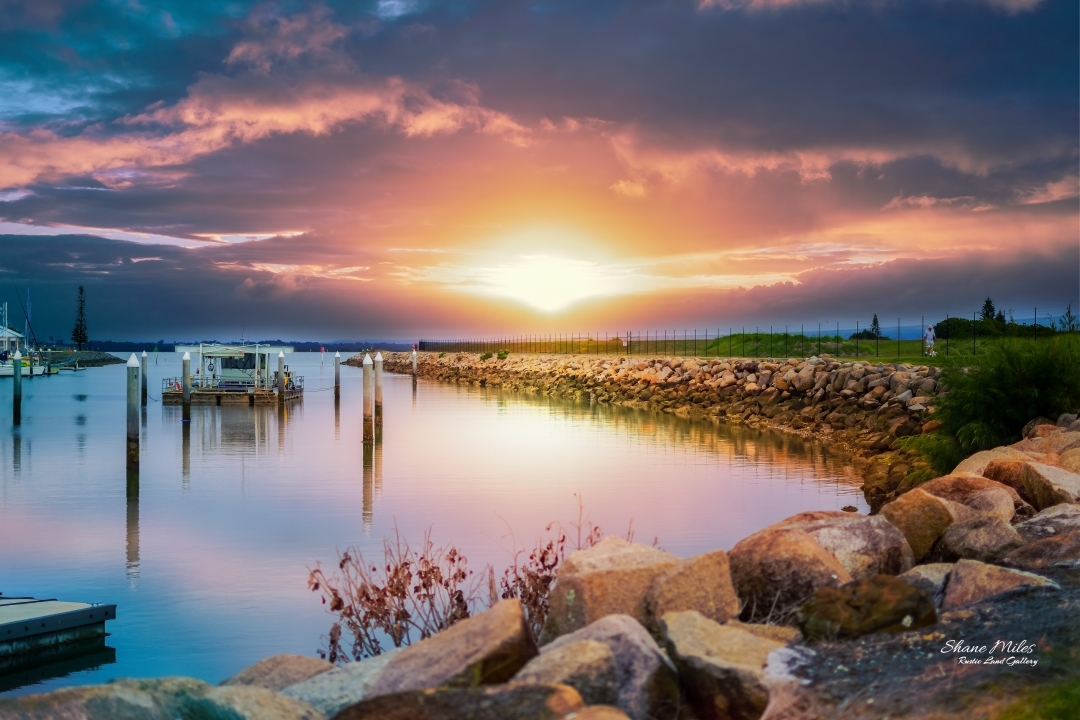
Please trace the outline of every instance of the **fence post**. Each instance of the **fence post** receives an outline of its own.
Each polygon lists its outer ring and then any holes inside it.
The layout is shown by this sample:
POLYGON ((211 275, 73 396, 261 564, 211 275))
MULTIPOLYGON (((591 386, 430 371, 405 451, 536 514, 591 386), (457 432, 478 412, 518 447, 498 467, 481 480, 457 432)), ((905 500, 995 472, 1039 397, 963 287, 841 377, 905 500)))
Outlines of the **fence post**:
POLYGON ((859 322, 857 319, 856 324, 856 332, 855 336, 856 340, 856 359, 860 358, 859 357, 859 322))
POLYGON ((950 352, 949 343, 949 337, 951 334, 951 327, 949 315, 947 313, 946 320, 946 356, 948 357, 950 352))
MULTIPOLYGON (((973 355, 977 355, 976 337, 977 333, 977 326, 976 313, 973 313, 973 355)), ((1037 316, 1036 319, 1037 322, 1037 316)))
POLYGON ((901 318, 898 317, 897 334, 897 359, 899 359, 901 355, 901 318))

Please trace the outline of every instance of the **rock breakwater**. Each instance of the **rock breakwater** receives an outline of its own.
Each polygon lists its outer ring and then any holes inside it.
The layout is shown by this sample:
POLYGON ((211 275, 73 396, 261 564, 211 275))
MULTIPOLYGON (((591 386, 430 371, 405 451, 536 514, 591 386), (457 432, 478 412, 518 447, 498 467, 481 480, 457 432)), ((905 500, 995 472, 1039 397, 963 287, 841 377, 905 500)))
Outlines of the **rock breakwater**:
MULTIPOLYGON (((471 353, 421 354, 418 359, 418 375, 431 379, 655 410, 683 417, 709 418, 716 422, 774 429, 826 441, 850 454, 864 480, 864 494, 873 511, 934 474, 922 459, 895 444, 898 438, 932 430, 934 405, 944 393, 935 367, 861 361, 841 362, 827 355, 805 359, 765 360, 708 358, 629 357, 566 355, 511 356, 502 360, 471 353)), ((389 372, 411 373, 411 356, 407 353, 388 353, 384 365, 389 372)), ((358 365, 360 357, 354 356, 346 364, 358 365)))

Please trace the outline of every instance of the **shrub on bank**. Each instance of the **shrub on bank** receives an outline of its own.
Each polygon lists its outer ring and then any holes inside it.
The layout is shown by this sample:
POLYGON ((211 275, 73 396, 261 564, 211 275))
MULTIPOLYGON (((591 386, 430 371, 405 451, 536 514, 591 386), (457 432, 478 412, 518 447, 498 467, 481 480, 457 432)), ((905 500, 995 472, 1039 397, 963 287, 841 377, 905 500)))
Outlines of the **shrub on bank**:
POLYGON ((991 347, 985 354, 946 364, 940 380, 948 391, 940 400, 934 418, 942 423, 935 433, 913 437, 907 444, 927 456, 938 472, 948 472, 962 459, 975 452, 1019 441, 1023 426, 1031 419, 1040 416, 1055 418, 1080 406, 1080 339, 1073 335, 1060 335, 1037 342, 1006 337, 991 347))

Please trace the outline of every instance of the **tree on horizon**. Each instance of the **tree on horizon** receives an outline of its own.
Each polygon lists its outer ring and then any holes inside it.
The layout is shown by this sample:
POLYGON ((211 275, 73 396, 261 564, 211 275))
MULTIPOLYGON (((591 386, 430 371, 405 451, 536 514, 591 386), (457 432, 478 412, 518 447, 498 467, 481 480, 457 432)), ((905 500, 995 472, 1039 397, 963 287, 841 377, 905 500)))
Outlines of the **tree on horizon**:
POLYGON ((83 344, 88 343, 88 335, 85 311, 85 295, 84 286, 80 285, 78 289, 76 317, 74 327, 71 334, 71 340, 76 344, 81 352, 83 344))
POLYGON ((980 314, 982 320, 994 320, 996 311, 994 304, 989 296, 988 296, 984 303, 980 314))
POLYGON ((875 338, 880 338, 881 334, 881 329, 878 318, 876 312, 873 316, 871 328, 870 328, 872 333, 875 338))

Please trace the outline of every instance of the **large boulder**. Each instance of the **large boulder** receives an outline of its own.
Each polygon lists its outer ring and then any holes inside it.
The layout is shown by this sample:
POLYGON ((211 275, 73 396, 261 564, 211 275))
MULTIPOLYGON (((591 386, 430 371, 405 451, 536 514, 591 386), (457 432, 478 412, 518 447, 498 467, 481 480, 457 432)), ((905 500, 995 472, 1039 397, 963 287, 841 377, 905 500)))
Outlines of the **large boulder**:
POLYGON ((945 559, 952 560, 963 558, 978 560, 986 562, 995 562, 1023 543, 1021 536, 1006 520, 996 515, 984 515, 970 520, 953 524, 944 535, 942 542, 942 553, 945 559))
POLYGON ((783 645, 733 627, 723 626, 694 611, 667 613, 660 620, 661 633, 670 656, 677 666, 688 699, 700 720, 757 720, 768 702, 768 692, 763 682, 764 668, 768 654, 783 645))
POLYGON ((983 475, 985 469, 992 461, 1002 459, 1011 459, 1026 460, 1030 458, 1022 452, 1011 447, 999 447, 994 449, 977 452, 965 459, 953 470, 952 474, 957 475, 967 473, 978 475, 983 475))
POLYGON ((558 720, 583 709, 584 704, 579 694, 570 686, 511 683, 483 687, 418 689, 374 697, 341 710, 331 720, 506 720, 510 718, 527 718, 531 720, 558 720))
POLYGON ((1053 536, 1057 534, 1074 530, 1080 530, 1080 505, 1067 503, 1052 506, 1041 511, 1032 517, 1015 526, 1017 532, 1027 542, 1053 536))
POLYGON ((888 575, 876 575, 855 581, 839 588, 821 588, 803 607, 800 614, 800 628, 808 641, 853 638, 876 632, 902 632, 936 623, 935 602, 931 594, 899 578, 888 575))
POLYGON ((669 612, 695 610, 720 624, 739 615, 740 610, 739 599, 732 581, 728 556, 724 550, 715 550, 686 560, 656 576, 647 591, 645 601, 650 627, 655 627, 656 620, 669 612))
POLYGON ((974 560, 963 559, 957 562, 947 580, 942 606, 942 610, 950 610, 1014 592, 1035 588, 1060 588, 1057 584, 1047 578, 1028 572, 997 567, 974 560))
POLYGON ((824 548, 836 557, 854 579, 880 573, 897 574, 905 571, 913 565, 913 557, 911 549, 902 533, 883 517, 859 515, 845 512, 802 512, 771 527, 796 528, 809 534, 824 548))
POLYGON ((1029 503, 1031 502, 1023 483, 1023 469, 1029 459, 1008 458, 995 460, 988 464, 984 471, 983 476, 1014 489, 1022 499, 1029 503))
POLYGON ((1003 564, 1020 569, 1030 571, 1041 570, 1048 567, 1057 567, 1080 568, 1080 529, 1054 535, 1033 541, 1014 550, 1004 557, 1003 564))
POLYGON ((278 654, 265 659, 243 670, 220 683, 223 686, 253 686, 275 691, 279 691, 291 685, 302 682, 318 675, 335 669, 334 665, 323 660, 304 656, 285 654, 278 654))
POLYGON ((174 677, 142 680, 119 680, 103 685, 93 685, 64 689, 44 694, 26 696, 9 700, 0 699, 0 716, 6 720, 174 720, 178 718, 227 718, 231 720, 324 720, 323 714, 307 704, 263 688, 252 686, 215 687, 191 678, 174 677))
POLYGON ((530 633, 520 602, 515 599, 501 601, 485 612, 457 623, 429 638, 403 649, 394 655, 380 672, 371 689, 372 696, 423 688, 448 687, 469 687, 506 682, 538 652, 530 633))
POLYGON ((1023 483, 1032 504, 1038 511, 1060 503, 1073 503, 1080 502, 1080 475, 1058 467, 1035 462, 1028 462, 1023 469, 1023 483))
MULTIPOLYGON (((1018 506, 1023 506, 1024 502, 1015 490, 1001 483, 979 476, 954 474, 933 479, 919 486, 924 492, 939 498, 962 505, 978 513, 989 513, 998 515, 1007 520, 1011 520, 1018 506)), ((957 517, 958 520, 969 519, 965 517, 957 517)))
POLYGON ((927 556, 937 540, 943 536, 955 519, 946 502, 917 488, 902 495, 898 498, 882 507, 880 515, 902 532, 912 551, 915 562, 927 556))
POLYGON ((357 662, 352 662, 284 688, 280 693, 307 703, 324 713, 327 717, 331 717, 342 709, 371 696, 371 691, 380 673, 390 661, 401 650, 393 649, 378 656, 357 662))
POLYGON ((564 643, 552 648, 546 648, 513 677, 513 682, 544 683, 555 683, 568 685, 576 689, 588 705, 606 704, 615 705, 618 701, 619 681, 615 656, 608 645, 594 640, 581 640, 576 642, 564 643))
POLYGON ((1080 448, 1075 448, 1065 452, 1060 455, 1056 464, 1060 467, 1075 473, 1080 473, 1080 448))
POLYGON ((928 593, 934 600, 936 606, 940 606, 944 596, 944 589, 949 575, 954 567, 953 563, 929 563, 923 565, 919 565, 898 576, 899 579, 928 593))
POLYGON ((813 536, 800 529, 771 527, 754 534, 736 544, 729 555, 733 580, 745 609, 743 614, 750 619, 782 616, 801 604, 819 588, 845 584, 851 580, 851 575, 834 555, 821 546, 813 536))
POLYGON ((1056 454, 1060 455, 1072 449, 1080 448, 1080 432, 1062 432, 1058 431, 1047 437, 1043 452, 1056 454))
POLYGON ((543 647, 542 654, 558 652, 566 646, 589 640, 607 645, 615 659, 618 684, 616 705, 634 720, 671 716, 679 701, 678 679, 674 666, 649 633, 638 621, 627 615, 608 615, 582 629, 561 637, 543 647))
POLYGON ((610 535, 592 547, 572 553, 560 566, 558 579, 550 594, 548 614, 539 640, 543 644, 561 635, 575 631, 607 615, 618 614, 630 615, 642 623, 648 623, 645 596, 657 576, 683 562, 677 556, 651 547, 632 543, 610 535))

